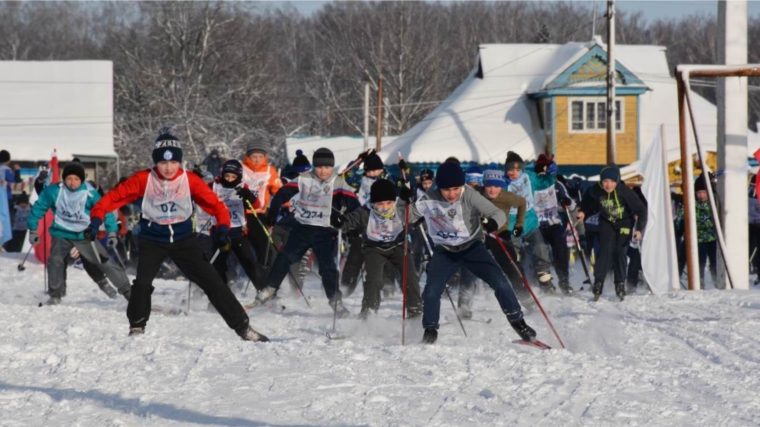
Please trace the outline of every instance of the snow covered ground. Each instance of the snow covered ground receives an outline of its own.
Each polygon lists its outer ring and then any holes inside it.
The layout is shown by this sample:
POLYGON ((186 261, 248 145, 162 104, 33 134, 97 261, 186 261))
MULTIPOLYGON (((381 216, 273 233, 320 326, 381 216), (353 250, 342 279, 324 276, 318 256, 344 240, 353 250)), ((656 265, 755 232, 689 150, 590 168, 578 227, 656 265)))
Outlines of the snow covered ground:
MULTIPOLYGON (((612 289, 604 289, 609 298, 594 304, 586 292, 575 298, 542 298, 568 349, 547 351, 511 344, 515 337, 492 296, 480 294, 475 301, 477 319, 493 318, 490 324, 467 322, 468 339, 463 336, 447 300, 442 301, 442 314, 447 317, 435 346, 418 345, 422 332, 417 324, 407 332, 410 345, 400 346, 400 300, 385 302, 378 316, 363 326, 359 320, 338 321, 346 340, 328 341, 325 337, 333 317, 315 278, 310 279, 307 288, 314 309, 307 309, 303 301, 289 296, 279 301, 287 308, 280 312, 273 308, 252 313, 252 324, 274 341, 266 345, 241 342, 216 314, 205 312, 205 301, 198 301, 189 316, 152 314, 145 337, 127 338, 126 301, 107 299, 81 270, 69 269, 68 295, 60 307, 36 307, 43 299, 43 267, 28 262, 26 272, 16 271, 20 257, 2 253, 0 261, 0 426, 163 426, 186 425, 229 426, 372 426, 472 425, 537 426, 758 426, 760 417, 760 292, 711 291, 663 296, 632 296, 622 303, 612 301, 612 289)), ((184 282, 155 281, 154 305, 178 308, 187 288, 184 282)), ((530 314, 528 321, 547 343, 559 347, 539 313, 530 314)), ((353 313, 358 312, 361 291, 345 301, 353 313)))

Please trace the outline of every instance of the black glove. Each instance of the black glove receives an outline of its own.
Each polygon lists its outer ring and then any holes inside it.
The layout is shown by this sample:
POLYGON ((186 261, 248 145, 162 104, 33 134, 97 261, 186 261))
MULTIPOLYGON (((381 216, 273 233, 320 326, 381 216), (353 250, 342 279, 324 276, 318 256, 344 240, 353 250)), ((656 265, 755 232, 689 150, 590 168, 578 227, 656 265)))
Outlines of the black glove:
POLYGON ((102 220, 98 218, 92 218, 90 224, 84 231, 85 237, 92 241, 96 240, 99 229, 102 224, 102 220))
POLYGON ((485 230, 488 234, 490 234, 496 231, 499 227, 497 223, 494 219, 484 217, 482 220, 482 225, 485 230))
POLYGON ((231 247, 231 240, 230 240, 228 227, 225 225, 221 225, 216 228, 214 236, 218 245, 219 245, 219 250, 223 252, 229 251, 231 247))
POLYGON ((273 227, 276 225, 277 221, 277 212, 271 209, 267 212, 266 218, 265 216, 264 220, 264 224, 268 227, 273 227))
POLYGON ((118 238, 116 233, 112 232, 110 232, 109 234, 108 232, 107 248, 115 248, 118 243, 118 238))
POLYGON ((240 197, 245 200, 251 201, 256 200, 257 196, 254 192, 249 189, 242 186, 236 188, 236 194, 240 197))
POLYGON ((562 204, 563 209, 564 207, 568 207, 572 205, 572 199, 566 196, 562 196, 559 199, 561 206, 562 204))
POLYGON ((401 159, 398 164, 400 170, 405 172, 408 170, 406 162, 402 159, 401 159))
POLYGON ((37 180, 38 181, 42 182, 46 180, 48 176, 48 171, 46 170, 41 170, 38 175, 37 180))
POLYGON ((361 160, 363 162, 370 154, 374 154, 376 151, 377 150, 373 149, 370 151, 365 151, 359 154, 357 158, 357 160, 361 160))
POLYGON ((403 201, 408 204, 411 202, 412 194, 412 190, 408 187, 405 185, 400 188, 399 193, 399 198, 403 201))
POLYGON ((524 229, 524 227, 522 226, 515 226, 512 232, 512 234, 514 237, 518 237, 522 236, 524 229))
POLYGON ((342 214, 333 214, 335 215, 331 215, 330 221, 331 225, 337 229, 338 229, 342 228, 346 221, 346 217, 342 214))

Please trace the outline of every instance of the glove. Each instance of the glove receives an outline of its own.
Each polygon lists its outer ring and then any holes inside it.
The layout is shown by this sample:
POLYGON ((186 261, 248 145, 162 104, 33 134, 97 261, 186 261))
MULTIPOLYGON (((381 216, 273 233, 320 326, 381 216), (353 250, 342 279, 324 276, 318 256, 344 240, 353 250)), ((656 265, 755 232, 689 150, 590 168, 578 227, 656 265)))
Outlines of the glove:
POLYGON ((214 236, 217 243, 220 251, 225 252, 230 250, 231 246, 231 241, 229 237, 229 231, 227 225, 220 225, 216 228, 214 236))
POLYGON ((46 180, 48 176, 48 171, 46 170, 41 170, 38 175, 37 180, 37 181, 42 182, 46 180))
POLYGON ((358 155, 357 160, 361 160, 363 162, 370 154, 374 154, 376 151, 377 150, 373 149, 372 150, 368 152, 366 151, 363 152, 358 155))
POLYGON ((484 217, 482 220, 482 225, 485 230, 488 234, 490 234, 496 231, 499 227, 497 223, 494 219, 484 217))
POLYGON ((346 217, 344 215, 340 214, 333 214, 335 215, 331 215, 330 222, 331 225, 337 229, 338 229, 342 228, 346 221, 346 217))
POLYGON ((398 164, 400 170, 406 172, 408 169, 406 162, 402 159, 401 159, 398 164))
POLYGON ((36 231, 30 231, 30 233, 28 239, 29 243, 33 246, 38 244, 40 242, 40 238, 38 232, 36 231))
POLYGON ((560 203, 563 207, 568 207, 572 205, 572 201, 569 197, 565 196, 561 196, 559 199, 560 203))
POLYGON ((203 171, 200 165, 196 164, 195 164, 192 170, 193 173, 202 178, 203 178, 203 171))
POLYGON ((399 198, 407 204, 411 203, 412 194, 412 190, 408 187, 405 185, 400 188, 399 193, 399 198))
POLYGON ((551 162, 550 162, 546 170, 546 173, 550 175, 555 175, 558 171, 558 165, 556 164, 557 163, 553 161, 551 162))
POLYGON ((512 234, 514 237, 518 237, 522 236, 524 229, 524 227, 522 226, 515 226, 512 232, 512 234))
POLYGON ((257 196, 254 192, 249 189, 242 186, 236 188, 236 194, 240 197, 245 200, 250 200, 248 201, 254 200, 258 197, 257 196))
POLYGON ((267 227, 273 227, 276 225, 277 221, 277 212, 272 210, 268 210, 266 217, 264 218, 264 222, 267 227))
POLYGON ((86 238, 90 239, 92 241, 96 240, 99 229, 102 224, 102 220, 99 218, 92 218, 89 226, 84 230, 84 234, 86 238))
POLYGON ((108 248, 113 248, 117 245, 118 241, 118 240, 117 236, 115 232, 111 232, 109 233, 108 234, 108 238, 106 246, 108 248))

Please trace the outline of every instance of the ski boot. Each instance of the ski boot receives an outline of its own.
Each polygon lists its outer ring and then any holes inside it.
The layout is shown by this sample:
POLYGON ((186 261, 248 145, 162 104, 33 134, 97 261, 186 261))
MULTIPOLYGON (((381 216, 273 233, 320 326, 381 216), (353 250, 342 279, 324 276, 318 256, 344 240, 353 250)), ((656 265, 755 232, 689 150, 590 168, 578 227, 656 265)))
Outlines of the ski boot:
POLYGON ((598 301, 602 294, 603 287, 603 283, 598 281, 596 281, 592 286, 593 299, 594 301, 598 301))
POLYGON ((113 288, 107 280, 103 280, 102 282, 98 282, 96 283, 101 290, 111 299, 115 299, 117 295, 117 291, 113 288))
POLYGON ((552 275, 548 272, 538 272, 537 275, 539 282, 539 287, 544 293, 548 294, 552 294, 556 293, 556 288, 552 282, 552 275))
POLYGON ((510 324, 520 337, 523 341, 530 342, 535 342, 537 333, 531 327, 527 325, 523 318, 522 319, 514 322, 510 322, 510 324))
POLYGON ((438 334, 436 329, 430 328, 428 328, 424 330, 422 341, 423 344, 434 344, 437 340, 437 338, 438 334))
POLYGON ((277 293, 277 289, 270 287, 266 287, 258 293, 254 302, 254 306, 259 306, 263 305, 274 297, 277 293))
POLYGON ((269 339, 263 334, 259 333, 249 326, 245 326, 247 327, 235 332, 240 336, 242 340, 246 341, 259 342, 269 342, 269 339))
POLYGON ((51 296, 45 304, 46 305, 50 306, 59 305, 61 302, 61 297, 57 296, 51 296))
POLYGON ((576 293, 575 292, 571 286, 570 287, 569 280, 566 278, 562 279, 560 279, 559 286, 560 289, 564 295, 568 296, 572 296, 576 293))
POLYGON ((473 315, 472 311, 469 307, 465 306, 460 306, 458 309, 459 314, 461 319, 464 320, 471 320, 473 315))
POLYGON ((626 284, 626 295, 636 294, 637 292, 637 282, 633 281, 627 281, 626 284))
POLYGON ((626 295, 625 283, 623 282, 617 282, 619 283, 615 283, 615 290, 616 294, 620 300, 621 301, 623 301, 626 295))
POLYGON ((358 319, 363 321, 367 321, 370 313, 369 309, 362 308, 359 314, 358 315, 358 319))
POLYGON ((350 314, 349 310, 344 307, 341 299, 335 299, 331 301, 330 300, 329 304, 331 308, 335 311, 338 318, 344 318, 350 315, 350 314))
POLYGON ((132 336, 143 335, 145 332, 145 328, 144 326, 142 327, 130 327, 128 336, 132 336))
POLYGON ((418 319, 422 316, 423 312, 422 307, 407 307, 407 319, 409 320, 413 320, 418 319))

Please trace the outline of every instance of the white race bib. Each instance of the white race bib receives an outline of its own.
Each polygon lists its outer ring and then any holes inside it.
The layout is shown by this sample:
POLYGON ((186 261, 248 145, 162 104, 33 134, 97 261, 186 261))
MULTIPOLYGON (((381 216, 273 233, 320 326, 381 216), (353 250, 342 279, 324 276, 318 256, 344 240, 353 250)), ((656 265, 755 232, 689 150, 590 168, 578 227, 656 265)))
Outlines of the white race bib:
POLYGON ((363 177, 361 181, 360 187, 358 192, 357 197, 361 206, 365 206, 370 200, 371 186, 378 180, 375 178, 363 177))
POLYGON ((434 243, 452 246, 459 245, 467 242, 472 238, 464 222, 461 203, 457 202, 453 204, 444 201, 426 200, 422 200, 415 203, 420 214, 424 216, 427 226, 428 233, 432 239, 434 243))
POLYGON ((143 217, 149 221, 164 225, 169 225, 179 223, 185 221, 190 218, 193 212, 193 205, 187 173, 183 171, 181 176, 173 180, 165 180, 158 177, 155 170, 151 170, 146 187, 142 205, 142 211, 143 217))
POLYGON ((265 208, 265 193, 267 190, 268 183, 270 179, 269 167, 268 166, 266 172, 255 172, 244 166, 243 169, 243 182, 248 185, 249 189, 257 194, 260 208, 265 208))
MULTIPOLYGON (((534 206, 534 200, 530 178, 526 173, 522 173, 516 180, 512 180, 509 185, 508 190, 526 199, 526 212, 531 210, 534 206)), ((517 215, 518 211, 517 207, 512 207, 510 210, 510 215, 517 215)))
POLYGON ((196 219, 196 232, 200 234, 210 235, 210 230, 215 224, 215 218, 196 205, 195 207, 196 219))
POLYGON ((299 178, 299 192, 290 200, 294 215, 300 224, 329 227, 332 207, 333 189, 333 184, 336 177, 332 177, 329 181, 321 182, 309 176, 299 178))
POLYGON ((89 195, 89 191, 69 191, 62 183, 55 206, 55 223, 67 230, 79 233, 85 230, 90 225, 90 219, 85 210, 87 199, 89 195))
POLYGON ((404 230, 404 223, 399 219, 397 214, 394 214, 391 218, 385 219, 379 216, 371 209, 366 233, 368 239, 377 242, 391 242, 395 240, 400 233, 404 230))
POLYGON ((231 224, 230 228, 243 227, 245 224, 245 207, 243 199, 237 195, 236 191, 237 187, 233 188, 225 188, 219 183, 214 183, 213 190, 218 196, 221 201, 227 206, 230 214, 231 224))
POLYGON ((546 189, 535 191, 533 198, 533 205, 539 220, 539 224, 548 222, 550 224, 556 224, 560 223, 558 212, 558 207, 555 188, 552 186, 546 189))

